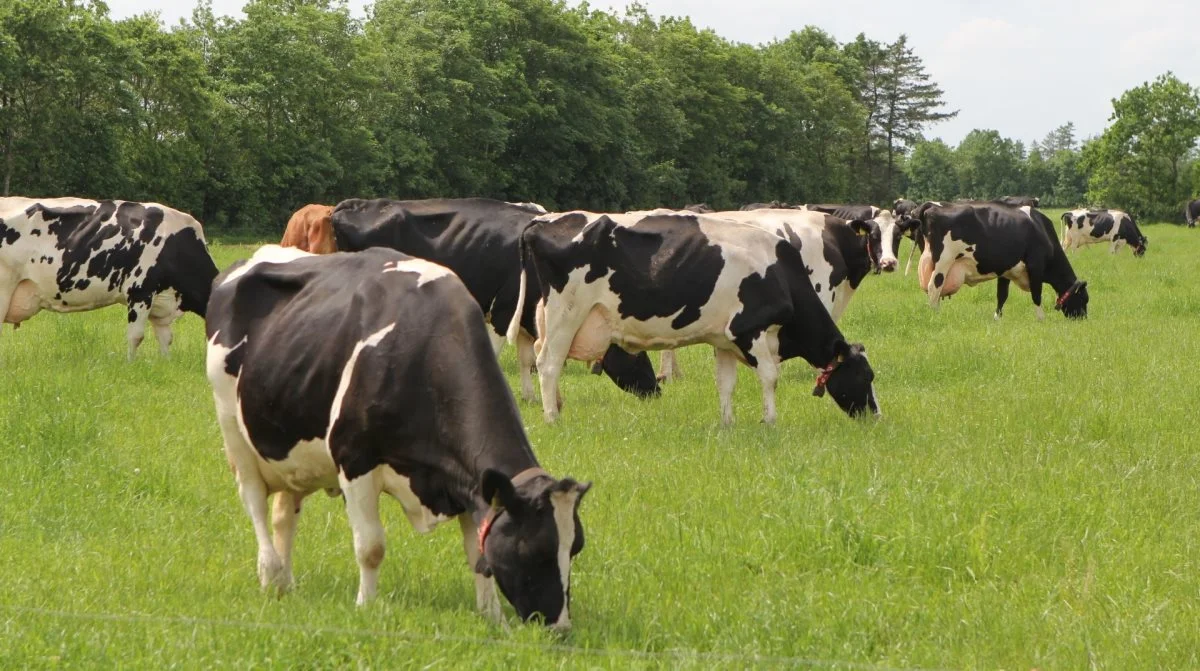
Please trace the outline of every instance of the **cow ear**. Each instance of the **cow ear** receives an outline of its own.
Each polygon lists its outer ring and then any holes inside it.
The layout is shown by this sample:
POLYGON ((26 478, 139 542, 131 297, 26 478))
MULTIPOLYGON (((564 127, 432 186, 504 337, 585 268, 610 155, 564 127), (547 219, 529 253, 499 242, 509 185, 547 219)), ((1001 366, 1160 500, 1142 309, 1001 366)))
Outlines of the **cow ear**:
POLYGON ((835 343, 834 348, 835 360, 841 362, 851 354, 851 346, 844 340, 839 340, 835 343))
POLYGON ((482 477, 481 488, 482 497, 493 508, 515 509, 519 503, 517 494, 510 478, 493 469, 486 469, 482 477))
POLYGON ((850 226, 855 233, 859 236, 865 236, 870 234, 871 230, 870 224, 859 220, 850 221, 850 226))

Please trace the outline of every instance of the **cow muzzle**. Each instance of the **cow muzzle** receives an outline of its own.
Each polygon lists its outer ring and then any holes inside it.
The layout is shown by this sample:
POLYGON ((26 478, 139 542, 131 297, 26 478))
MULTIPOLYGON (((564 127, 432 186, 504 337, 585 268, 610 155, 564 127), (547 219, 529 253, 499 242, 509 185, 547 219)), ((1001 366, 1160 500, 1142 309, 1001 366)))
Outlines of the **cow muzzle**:
POLYGON ((882 259, 879 263, 879 267, 882 271, 887 272, 894 272, 898 266, 898 261, 895 259, 882 259))

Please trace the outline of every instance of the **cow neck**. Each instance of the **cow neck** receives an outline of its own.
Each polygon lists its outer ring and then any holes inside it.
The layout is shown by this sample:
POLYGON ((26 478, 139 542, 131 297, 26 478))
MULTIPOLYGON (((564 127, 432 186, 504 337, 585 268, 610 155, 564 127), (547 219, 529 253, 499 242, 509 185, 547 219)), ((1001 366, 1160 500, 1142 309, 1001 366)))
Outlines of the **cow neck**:
POLYGON ((1060 248, 1056 254, 1054 263, 1047 270, 1045 281, 1054 288, 1057 297, 1061 299, 1065 293, 1076 283, 1077 277, 1066 258, 1065 254, 1060 248))
MULTIPOLYGON (((480 557, 485 556, 485 546, 486 540, 497 518, 505 512, 506 508, 496 502, 492 502, 485 517, 478 526, 478 549, 480 557)), ((521 471, 510 479, 515 490, 528 482, 538 477, 551 477, 547 471, 535 466, 521 471)))

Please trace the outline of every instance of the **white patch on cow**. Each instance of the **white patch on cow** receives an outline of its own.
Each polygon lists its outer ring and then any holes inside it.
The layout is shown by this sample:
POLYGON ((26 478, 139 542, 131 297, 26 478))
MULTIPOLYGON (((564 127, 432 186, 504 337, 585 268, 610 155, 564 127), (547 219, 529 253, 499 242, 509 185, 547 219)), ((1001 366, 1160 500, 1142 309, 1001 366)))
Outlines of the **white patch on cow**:
POLYGON ((243 265, 227 275, 221 285, 229 284, 247 273, 256 266, 263 263, 285 263, 313 255, 313 254, 295 247, 284 247, 274 244, 260 246, 243 265))
POLYGON ((382 489, 395 498, 401 505, 407 517, 414 529, 420 533, 428 533, 441 523, 450 518, 436 513, 424 506, 412 489, 410 478, 398 473, 389 465, 380 466, 382 489))
POLYGON ((355 365, 362 352, 369 347, 376 347, 395 327, 397 323, 393 322, 356 344, 343 370, 336 393, 331 406, 332 410, 331 418, 328 426, 331 433, 339 418, 345 395, 349 388, 353 375, 355 365))
POLYGON ((569 606, 568 599, 571 562, 570 551, 574 543, 576 532, 574 520, 575 508, 579 498, 579 492, 574 489, 563 492, 552 492, 550 496, 558 538, 557 560, 563 593, 563 608, 558 620, 551 626, 556 629, 566 629, 570 627, 569 606))
POLYGON ((382 272, 402 272, 418 274, 417 286, 418 288, 437 279, 448 276, 453 276, 453 272, 444 266, 419 258, 413 258, 408 260, 389 262, 385 264, 382 272))
POLYGON ((880 228, 881 232, 881 242, 882 248, 880 256, 880 266, 886 270, 895 268, 898 264, 898 260, 892 250, 896 233, 897 224, 894 214, 889 210, 879 210, 873 219, 880 228))
MULTIPOLYGON (((874 408, 873 412, 877 418, 882 419, 883 417, 881 406, 880 406, 873 381, 871 382, 870 389, 870 401, 874 408)), ((860 354, 869 366, 870 363, 866 351, 864 350, 860 354)))

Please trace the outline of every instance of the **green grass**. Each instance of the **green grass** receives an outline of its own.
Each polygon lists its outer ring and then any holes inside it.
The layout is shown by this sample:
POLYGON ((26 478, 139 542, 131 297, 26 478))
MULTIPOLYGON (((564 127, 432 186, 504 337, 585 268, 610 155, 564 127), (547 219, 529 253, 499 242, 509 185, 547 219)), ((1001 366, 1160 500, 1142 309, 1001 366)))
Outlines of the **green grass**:
MULTIPOLYGON (((474 614, 473 588, 454 523, 423 537, 413 532, 394 501, 384 506, 389 542, 378 601, 363 610, 353 606, 358 574, 340 501, 314 495, 301 517, 295 558, 297 589, 280 600, 261 594, 255 578, 255 542, 223 455, 203 365, 203 324, 193 315, 178 321, 172 358, 162 359, 149 338, 133 365, 125 362, 124 318, 119 308, 68 316, 44 314, 0 336, 0 450, 6 476, 0 491, 0 668, 358 668, 720 667, 1193 668, 1200 666, 1200 455, 1195 434, 1199 232, 1166 225, 1144 227, 1151 246, 1142 260, 1097 246, 1070 255, 1092 294, 1089 320, 1070 323, 1053 310, 1038 324, 1027 294, 1014 288, 1002 322, 992 321, 995 283, 964 290, 933 313, 911 275, 869 276, 845 315, 842 330, 869 348, 885 419, 849 421, 830 400, 810 396, 815 373, 799 360, 785 364, 777 427, 760 426, 760 394, 751 370, 741 369, 733 429, 720 430, 711 351, 697 346, 680 352, 687 377, 654 402, 640 402, 574 364, 563 380, 567 405, 558 425, 544 426, 538 406, 521 405, 538 457, 552 473, 595 481, 580 511, 589 541, 573 573, 573 632, 561 639, 532 626, 493 627, 474 614)), ((251 246, 213 244, 221 267, 252 252, 251 246)), ((515 381, 514 354, 506 349, 501 362, 515 381)))

